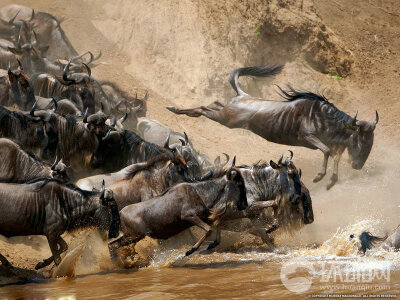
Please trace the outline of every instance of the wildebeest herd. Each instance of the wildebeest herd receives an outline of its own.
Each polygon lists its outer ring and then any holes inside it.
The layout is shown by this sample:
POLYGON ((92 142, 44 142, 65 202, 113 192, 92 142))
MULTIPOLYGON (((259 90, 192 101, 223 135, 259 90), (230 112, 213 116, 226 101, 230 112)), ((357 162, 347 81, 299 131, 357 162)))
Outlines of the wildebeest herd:
MULTIPOLYGON (((176 132, 156 121, 146 118, 148 92, 141 98, 131 97, 111 82, 100 82, 93 77, 91 69, 101 53, 95 57, 90 51, 79 55, 61 28, 60 23, 54 16, 22 6, 12 5, 0 9, 0 180, 0 234, 7 237, 33 235, 45 235, 53 256, 37 264, 36 269, 61 261, 61 254, 67 250, 67 244, 61 236, 65 232, 92 227, 108 233, 109 248, 112 259, 119 261, 118 249, 135 243, 147 236, 158 239, 166 239, 194 226, 204 229, 204 234, 186 254, 195 252, 215 228, 217 237, 206 249, 215 248, 221 241, 221 228, 228 220, 249 218, 267 247, 273 248, 273 238, 269 235, 277 229, 295 230, 314 221, 310 192, 301 180, 301 174, 292 161, 293 151, 285 158, 283 153, 277 162, 273 161, 237 166, 225 153, 211 162, 195 149, 187 134, 176 132)), ((324 153, 323 169, 313 181, 318 182, 325 175, 329 156, 334 157, 334 171, 328 189, 337 181, 338 164, 341 155, 347 147, 354 168, 361 170, 371 150, 378 112, 374 121, 360 121, 339 110, 325 98, 317 94, 290 89, 282 92, 286 101, 266 101, 249 96, 238 87, 238 76, 271 76, 280 72, 283 66, 245 67, 233 71, 230 82, 238 95, 225 105, 217 101, 208 106, 191 109, 167 108, 173 112, 194 117, 205 116, 231 128, 245 128, 272 142, 318 149, 324 153)), ((5 256, 0 257, 3 265, 12 268, 5 256)))

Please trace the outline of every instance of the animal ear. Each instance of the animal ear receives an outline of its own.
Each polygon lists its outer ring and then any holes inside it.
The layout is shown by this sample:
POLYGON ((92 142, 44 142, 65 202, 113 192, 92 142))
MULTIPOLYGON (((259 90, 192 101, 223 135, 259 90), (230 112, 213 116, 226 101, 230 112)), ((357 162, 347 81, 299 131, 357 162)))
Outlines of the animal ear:
POLYGON ((280 169, 280 166, 274 162, 275 161, 270 160, 270 166, 274 169, 280 169))

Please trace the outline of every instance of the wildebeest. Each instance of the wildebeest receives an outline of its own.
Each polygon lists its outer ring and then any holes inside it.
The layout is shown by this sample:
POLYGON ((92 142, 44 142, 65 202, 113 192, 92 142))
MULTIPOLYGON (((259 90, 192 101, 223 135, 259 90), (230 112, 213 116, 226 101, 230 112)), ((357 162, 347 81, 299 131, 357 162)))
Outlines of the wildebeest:
MULTIPOLYGON (((114 107, 113 106, 114 112, 118 110, 124 112, 124 108, 130 110, 135 109, 135 116, 140 117, 145 117, 146 115, 147 109, 148 91, 142 99, 138 98, 136 93, 135 98, 131 97, 117 86, 114 82, 106 81, 100 81, 99 83, 102 92, 108 100, 109 102, 113 103, 114 107)), ((96 94, 98 89, 99 91, 100 88, 96 88, 96 94)))
POLYGON ((30 79, 34 88, 36 95, 48 98, 55 96, 66 98, 76 103, 81 111, 85 111, 87 107, 89 114, 95 113, 95 98, 94 100, 95 91, 92 82, 90 68, 86 66, 88 73, 75 73, 68 75, 68 71, 70 63, 70 60, 64 68, 62 78, 45 73, 37 73, 30 75, 30 79))
POLYGON ((210 220, 218 222, 221 215, 225 214, 230 206, 236 206, 238 210, 243 210, 247 206, 246 193, 244 189, 243 180, 238 172, 232 170, 234 159, 233 162, 228 170, 221 173, 217 178, 213 178, 205 181, 194 183, 183 183, 175 185, 159 196, 147 201, 129 205, 122 209, 120 213, 121 223, 121 228, 124 235, 120 238, 114 241, 109 244, 110 252, 112 258, 116 258, 116 250, 120 247, 135 243, 147 236, 158 239, 166 239, 193 226, 197 226, 205 231, 204 235, 185 255, 189 255, 198 249, 207 236, 211 234, 210 220))
MULTIPOLYGON (((308 190, 300 179, 301 172, 299 172, 291 160, 293 155, 285 160, 282 155, 277 163, 271 160, 269 164, 262 163, 250 166, 240 166, 233 168, 243 177, 249 206, 245 211, 232 213, 226 216, 225 219, 230 220, 241 218, 248 218, 256 229, 258 234, 267 245, 268 247, 273 248, 273 242, 269 235, 279 227, 289 232, 301 228, 303 225, 312 223, 314 219, 311 198, 308 190), (272 208, 272 211, 267 211, 266 208, 272 208)), ((229 229, 236 228, 229 222, 224 225, 229 229)))
POLYGON ((54 147, 44 154, 47 158, 56 155, 60 157, 64 157, 66 163, 71 164, 73 171, 78 172, 89 165, 91 157, 97 150, 99 142, 105 135, 107 131, 107 127, 105 124, 107 117, 100 111, 95 114, 88 116, 87 110, 82 121, 79 121, 75 118, 71 116, 63 116, 56 113, 52 110, 36 110, 36 104, 31 109, 30 116, 36 117, 45 122, 47 130, 52 132, 52 136, 55 141, 51 143, 54 147))
POLYGON ((98 148, 96 152, 92 157, 91 164, 92 168, 99 168, 106 172, 115 172, 131 164, 140 162, 144 162, 166 151, 170 151, 169 147, 169 138, 167 138, 164 144, 164 148, 145 141, 133 131, 115 127, 115 119, 110 126, 110 130, 105 137, 101 140, 98 148))
POLYGON ((0 105, 13 107, 17 107, 22 110, 26 110, 31 107, 35 100, 34 91, 30 81, 29 77, 25 75, 21 67, 19 66, 18 70, 13 72, 9 65, 7 73, 0 69, 0 105))
POLYGON ((12 40, 17 36, 20 29, 16 24, 14 24, 15 19, 19 13, 20 12, 16 12, 14 16, 10 17, 2 18, 4 17, 0 16, 0 37, 1 39, 12 40))
POLYGON ((52 165, 50 165, 39 160, 32 154, 25 151, 17 144, 11 140, 4 138, 0 138, 0 182, 11 183, 23 183, 38 178, 55 178, 60 180, 63 182, 69 182, 66 165, 60 160, 56 159, 52 165))
POLYGON ((300 92, 291 88, 287 91, 281 90, 286 101, 268 101, 252 97, 241 90, 238 84, 238 78, 245 75, 262 77, 266 77, 277 74, 282 70, 283 65, 276 66, 250 67, 235 69, 231 75, 230 82, 237 95, 228 104, 224 105, 217 101, 207 106, 203 106, 191 109, 179 109, 175 107, 168 107, 169 110, 177 114, 185 114, 192 117, 204 116, 230 128, 242 128, 247 129, 271 142, 290 145, 307 147, 313 149, 320 149, 324 154, 324 159, 322 169, 314 179, 314 183, 320 181, 325 175, 329 156, 333 156, 334 162, 333 174, 327 186, 329 190, 338 180, 338 164, 343 151, 347 148, 354 169, 361 169, 366 161, 372 148, 374 136, 374 130, 379 119, 377 111, 375 120, 371 121, 356 120, 357 113, 353 118, 338 109, 324 97, 310 92, 300 92))
POLYGON ((46 109, 52 109, 57 113, 61 115, 64 115, 78 117, 82 117, 82 113, 75 103, 74 103, 68 99, 63 99, 62 97, 42 98, 44 97, 37 96, 35 98, 37 102, 37 107, 40 109, 48 110, 46 109))
POLYGON ((49 138, 52 134, 50 130, 46 127, 44 122, 19 111, 12 111, 0 106, 0 137, 5 137, 17 141, 20 146, 25 150, 33 152, 42 157, 43 153, 56 146, 49 138))
POLYGON ((134 164, 124 169, 125 171, 125 177, 106 187, 113 190, 115 199, 118 205, 119 210, 128 205, 148 200, 163 193, 167 189, 181 182, 190 182, 193 180, 187 174, 187 168, 186 163, 180 153, 173 153, 165 152, 143 163, 134 164))
POLYGON ((78 56, 78 54, 65 34, 60 25, 61 22, 51 15, 44 12, 34 12, 34 10, 25 6, 17 5, 9 5, 0 9, 0 16, 5 20, 7 20, 18 14, 16 18, 16 22, 25 22, 26 26, 22 32, 24 34, 31 35, 33 30, 34 30, 40 42, 39 46, 49 46, 49 50, 47 54, 47 58, 54 60, 60 58, 69 58, 78 56))
MULTIPOLYGON (((365 231, 360 234, 359 238, 361 246, 360 250, 365 254, 366 251, 373 248, 378 246, 385 250, 391 250, 400 251, 400 224, 393 232, 390 236, 379 237, 373 235, 369 232, 365 231)), ((350 237, 352 239, 355 237, 354 234, 351 234, 350 237)))
POLYGON ((6 237, 33 235, 46 235, 52 253, 51 257, 36 265, 36 270, 49 265, 53 260, 58 265, 61 261, 60 254, 67 250, 67 245, 61 236, 64 232, 70 232, 74 230, 92 227, 96 227, 108 232, 109 239, 117 237, 119 232, 119 214, 112 195, 112 191, 103 189, 99 192, 84 191, 72 185, 65 185, 54 179, 38 179, 28 184, 0 184, 0 201, 1 207, 0 234, 6 237))

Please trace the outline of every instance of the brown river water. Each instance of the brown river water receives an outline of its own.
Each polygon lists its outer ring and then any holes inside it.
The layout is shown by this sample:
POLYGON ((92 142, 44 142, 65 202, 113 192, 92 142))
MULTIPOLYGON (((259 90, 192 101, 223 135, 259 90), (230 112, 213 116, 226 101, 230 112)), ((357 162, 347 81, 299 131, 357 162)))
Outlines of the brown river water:
POLYGON ((23 284, 4 286, 0 288, 0 299, 20 298, 25 299, 144 299, 152 298, 161 299, 186 299, 233 298, 288 299, 318 297, 347 297, 357 295, 372 297, 382 296, 397 297, 400 289, 400 254, 379 249, 373 250, 362 256, 358 253, 359 242, 349 239, 350 233, 359 234, 363 228, 373 226, 375 221, 365 220, 340 230, 319 246, 307 248, 279 248, 273 253, 267 253, 255 248, 239 252, 219 252, 211 253, 201 252, 188 258, 184 257, 186 248, 175 250, 160 250, 153 256, 149 266, 138 269, 104 271, 94 274, 78 275, 74 278, 63 278, 44 280, 23 284))

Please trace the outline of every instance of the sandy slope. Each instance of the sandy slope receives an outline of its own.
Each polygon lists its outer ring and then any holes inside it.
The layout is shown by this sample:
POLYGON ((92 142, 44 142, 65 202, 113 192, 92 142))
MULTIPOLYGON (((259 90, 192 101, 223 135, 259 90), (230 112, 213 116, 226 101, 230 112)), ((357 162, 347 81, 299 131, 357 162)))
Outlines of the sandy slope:
MULTIPOLYGON (((3 0, 1 4, 18 3, 65 18, 62 26, 73 44, 79 52, 87 50, 102 50, 103 56, 100 63, 93 71, 95 78, 115 81, 129 93, 150 91, 148 117, 156 119, 177 130, 186 131, 198 149, 212 158, 223 152, 238 156, 238 163, 251 163, 259 160, 277 159, 289 146, 272 144, 249 132, 239 129, 231 130, 204 118, 177 117, 165 109, 165 105, 194 106, 210 103, 216 99, 226 101, 234 95, 227 81, 229 73, 234 67, 282 62, 287 63, 283 73, 272 80, 241 79, 241 86, 255 96, 279 100, 273 83, 283 85, 289 83, 295 88, 322 91, 338 107, 351 114, 358 110, 361 119, 373 119, 377 108, 380 115, 380 122, 376 130, 375 145, 363 171, 352 170, 344 158, 340 167, 340 182, 329 192, 324 191, 328 177, 320 184, 313 184, 312 179, 322 164, 322 153, 294 147, 296 164, 303 169, 304 180, 311 190, 316 221, 297 235, 299 242, 320 242, 339 226, 352 222, 357 218, 375 217, 382 218, 383 230, 398 225, 400 186, 396 183, 399 176, 399 134, 400 124, 398 116, 400 112, 398 85, 400 73, 399 37, 400 19, 398 14, 400 4, 397 0, 377 1, 368 4, 363 0, 347 1, 343 0, 295 1, 230 1, 219 2, 201 1, 107 1, 103 0, 69 1, 15 1, 3 0), (331 77, 327 73, 343 75, 342 81, 331 77)), ((28 247, 20 246, 35 261, 43 255, 28 247)), ((12 248, 1 242, 0 252, 12 255, 12 248)), ((33 262, 27 263, 17 260, 21 266, 31 266, 33 262)))

